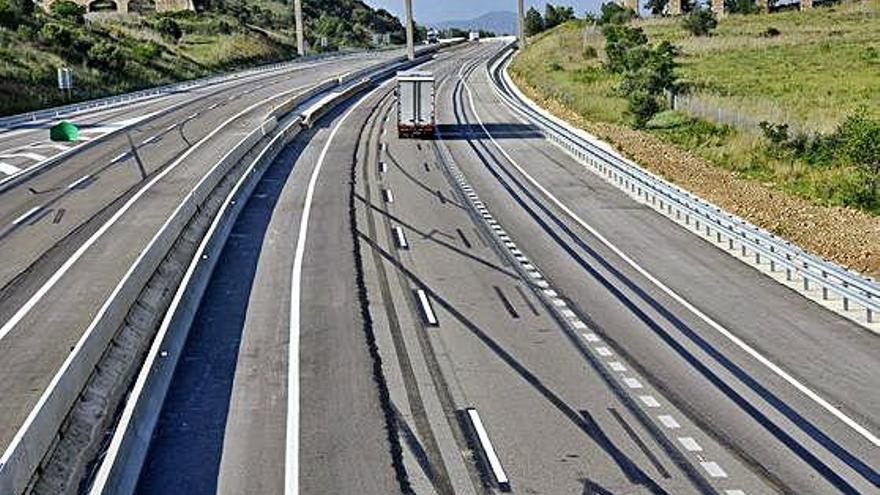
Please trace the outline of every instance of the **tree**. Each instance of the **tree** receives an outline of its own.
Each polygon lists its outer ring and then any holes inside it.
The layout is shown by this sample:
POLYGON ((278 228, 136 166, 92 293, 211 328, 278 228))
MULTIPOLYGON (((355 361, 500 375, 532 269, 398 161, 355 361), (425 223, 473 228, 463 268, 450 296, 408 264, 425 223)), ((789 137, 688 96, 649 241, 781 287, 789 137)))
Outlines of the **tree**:
POLYGON ((724 7, 726 12, 734 14, 753 14, 762 11, 755 1, 756 0, 724 0, 724 7))
POLYGON ((527 12, 525 18, 525 30, 527 36, 532 36, 541 32, 544 30, 544 20, 540 13, 532 6, 527 12))
POLYGON ((615 2, 610 2, 602 5, 600 11, 600 16, 597 23, 601 25, 618 24, 625 24, 637 16, 637 14, 631 9, 623 7, 615 2))
POLYGON ((650 47, 647 37, 641 28, 635 28, 625 25, 611 24, 603 27, 606 44, 607 69, 623 76, 619 88, 627 100, 629 112, 633 115, 635 127, 642 127, 661 109, 661 97, 666 90, 674 90, 677 84, 676 70, 677 66, 676 57, 679 51, 667 40, 650 47))
POLYGON ((544 26, 545 30, 549 29, 568 21, 574 19, 574 10, 572 7, 560 6, 555 6, 549 3, 545 5, 544 26))
POLYGON ((687 14, 682 20, 682 24, 685 29, 695 36, 708 36, 716 28, 718 23, 714 12, 706 8, 698 8, 687 14))
POLYGON ((634 48, 646 45, 648 40, 644 32, 641 28, 635 28, 624 25, 612 24, 604 26, 602 30, 606 41, 606 46, 605 46, 608 70, 613 73, 622 74, 628 69, 636 64, 639 60, 632 60, 633 53, 634 48))
POLYGON ((645 5, 646 8, 649 9, 654 16, 658 16, 663 14, 665 9, 669 2, 669 0, 648 0, 645 5))

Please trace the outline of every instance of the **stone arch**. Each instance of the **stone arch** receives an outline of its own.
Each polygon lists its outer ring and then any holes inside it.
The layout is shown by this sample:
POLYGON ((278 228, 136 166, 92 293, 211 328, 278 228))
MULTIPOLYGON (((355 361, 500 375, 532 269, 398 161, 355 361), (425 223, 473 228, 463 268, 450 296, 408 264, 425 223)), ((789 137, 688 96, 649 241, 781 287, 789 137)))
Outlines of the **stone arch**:
POLYGON ((118 12, 119 8, 117 2, 114 0, 93 0, 87 4, 87 8, 88 12, 118 12))
POLYGON ((155 0, 130 0, 128 7, 130 11, 143 14, 157 11, 157 6, 155 0))

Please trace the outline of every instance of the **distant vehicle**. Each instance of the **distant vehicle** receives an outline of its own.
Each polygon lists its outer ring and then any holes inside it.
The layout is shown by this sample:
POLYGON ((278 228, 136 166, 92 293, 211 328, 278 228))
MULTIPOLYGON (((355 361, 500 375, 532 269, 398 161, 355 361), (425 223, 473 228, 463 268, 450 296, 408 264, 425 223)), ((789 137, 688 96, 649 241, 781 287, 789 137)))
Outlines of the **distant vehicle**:
POLYGON ((439 43, 439 32, 436 30, 432 29, 427 32, 426 44, 435 44, 439 43))
POLYGON ((402 138, 409 137, 433 136, 435 129, 435 78, 431 72, 423 71, 410 71, 397 73, 397 86, 396 90, 398 121, 398 136, 402 138))
POLYGON ((469 41, 473 42, 475 41, 479 41, 480 39, 480 33, 477 31, 471 31, 469 34, 469 41))

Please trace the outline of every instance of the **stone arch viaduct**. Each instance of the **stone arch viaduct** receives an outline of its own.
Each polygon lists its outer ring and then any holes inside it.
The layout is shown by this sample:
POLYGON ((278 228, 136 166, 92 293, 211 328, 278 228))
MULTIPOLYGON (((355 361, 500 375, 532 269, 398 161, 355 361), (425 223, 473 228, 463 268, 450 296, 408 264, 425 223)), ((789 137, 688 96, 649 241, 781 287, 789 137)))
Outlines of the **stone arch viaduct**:
MULTIPOLYGON (((115 12, 119 13, 140 12, 167 12, 185 10, 195 10, 193 0, 71 0, 76 3, 85 7, 88 12, 115 12)), ((55 0, 45 0, 43 4, 44 8, 48 9, 55 0)))
MULTIPOLYGON (((668 8, 670 15, 678 15, 682 14, 682 0, 669 0, 668 8)), ((712 10, 718 15, 725 15, 724 0, 710 0, 712 10)), ((638 12, 639 0, 619 0, 620 4, 625 7, 630 8, 638 12)), ((813 7, 813 0, 800 0, 800 7, 802 11, 813 7)), ((757 5, 764 10, 768 10, 768 0, 757 0, 757 5)))

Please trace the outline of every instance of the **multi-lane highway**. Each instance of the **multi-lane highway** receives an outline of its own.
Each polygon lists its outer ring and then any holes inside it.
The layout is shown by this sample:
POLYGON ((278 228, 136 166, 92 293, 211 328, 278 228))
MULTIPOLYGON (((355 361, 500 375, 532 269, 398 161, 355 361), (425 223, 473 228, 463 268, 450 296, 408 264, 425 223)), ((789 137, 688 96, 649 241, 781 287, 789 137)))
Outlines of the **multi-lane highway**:
MULTIPOLYGON (((284 70, 252 76, 111 112, 81 116, 74 122, 139 121, 124 134, 116 134, 5 190, 0 208, 3 261, 0 270, 0 369, 0 451, 8 450, 29 427, 36 410, 44 405, 59 376, 70 366, 69 358, 88 335, 134 264, 185 197, 229 150, 251 130, 259 127, 269 110, 282 98, 292 96, 321 81, 398 56, 395 51, 293 65, 284 70)), ((3 146, 15 146, 22 139, 46 138, 47 129, 13 130, 3 146)))
MULTIPOLYGON (((536 126, 502 102, 504 63, 491 63, 506 42, 486 40, 443 52, 421 67, 437 76, 438 135, 434 140, 398 139, 390 80, 363 91, 298 136, 266 170, 232 227, 198 307, 163 403, 136 486, 138 493, 480 494, 504 489, 514 493, 583 494, 880 494, 880 341, 877 336, 779 284, 626 195, 544 138, 536 126)), ((358 58, 212 89, 174 113, 144 120, 130 131, 148 180, 170 172, 147 193, 134 155, 113 161, 130 148, 123 134, 7 193, 0 219, 16 226, 4 234, 2 329, 0 333, 0 439, 8 444, 49 380, 146 241, 200 174, 257 120, 258 103, 376 59, 358 58), (242 114, 226 132, 210 132, 235 114, 242 114), (16 225, 15 219, 41 203, 45 208, 16 225)), ((147 105, 113 119, 131 119, 160 109, 147 105)))

